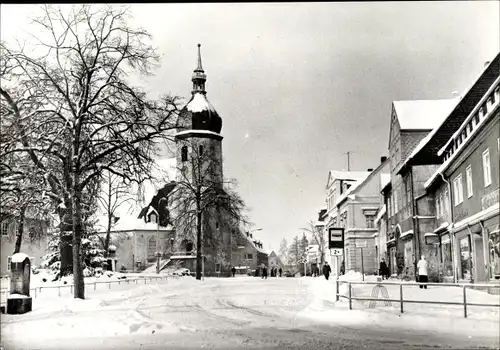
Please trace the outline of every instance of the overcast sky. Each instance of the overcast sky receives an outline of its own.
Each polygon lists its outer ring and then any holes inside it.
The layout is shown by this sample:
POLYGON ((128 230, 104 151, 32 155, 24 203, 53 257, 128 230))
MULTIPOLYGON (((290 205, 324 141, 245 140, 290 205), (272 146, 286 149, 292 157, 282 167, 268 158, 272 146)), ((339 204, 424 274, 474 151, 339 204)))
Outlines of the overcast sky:
MULTIPOLYGON (((153 76, 140 82, 152 94, 170 93, 189 97, 191 89, 191 75, 196 63, 196 44, 202 43, 203 66, 207 75, 207 96, 223 119, 223 147, 225 176, 238 179, 240 193, 251 210, 251 218, 257 228, 263 228, 255 234, 264 241, 265 248, 278 249, 282 237, 291 240, 309 220, 316 220, 319 209, 325 205, 325 187, 329 169, 347 169, 346 151, 351 151, 351 170, 363 170, 376 167, 387 150, 391 104, 392 100, 452 98, 452 91, 464 92, 482 71, 485 61, 491 60, 499 51, 500 35, 500 4, 495 1, 406 2, 231 4, 150 4, 132 5, 133 22, 149 30, 162 58, 162 65, 153 76)), ((1 38, 8 41, 22 35, 20 31, 29 29, 27 16, 36 9, 36 5, 1 5, 1 38)))

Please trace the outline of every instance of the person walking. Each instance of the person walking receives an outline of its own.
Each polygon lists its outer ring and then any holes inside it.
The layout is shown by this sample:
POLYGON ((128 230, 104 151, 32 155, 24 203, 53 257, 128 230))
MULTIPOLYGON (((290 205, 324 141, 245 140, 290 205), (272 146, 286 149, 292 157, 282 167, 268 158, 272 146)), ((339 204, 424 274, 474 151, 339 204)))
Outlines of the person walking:
POLYGON ((279 277, 282 277, 282 273, 283 271, 281 267, 279 269, 279 277))
POLYGON ((235 277, 236 270, 237 269, 233 266, 231 270, 233 277, 235 277))
POLYGON ((268 272, 266 267, 263 263, 262 272, 262 279, 265 279, 263 278, 267 279, 268 275, 268 272))
POLYGON ((387 265, 385 261, 385 258, 382 258, 381 263, 380 261, 379 275, 383 276, 382 277, 382 279, 388 279, 388 269, 387 265))
POLYGON ((331 268, 328 263, 329 262, 325 262, 325 265, 323 267, 323 274, 325 277, 327 281, 329 278, 329 276, 331 272, 331 268))
MULTIPOLYGON (((420 283, 424 283, 428 282, 428 269, 427 271, 428 266, 427 262, 425 259, 424 255, 422 255, 420 260, 417 265, 418 277, 418 282, 420 283)), ((427 285, 423 284, 424 285, 420 284, 420 289, 425 288, 423 289, 427 289, 427 285)))

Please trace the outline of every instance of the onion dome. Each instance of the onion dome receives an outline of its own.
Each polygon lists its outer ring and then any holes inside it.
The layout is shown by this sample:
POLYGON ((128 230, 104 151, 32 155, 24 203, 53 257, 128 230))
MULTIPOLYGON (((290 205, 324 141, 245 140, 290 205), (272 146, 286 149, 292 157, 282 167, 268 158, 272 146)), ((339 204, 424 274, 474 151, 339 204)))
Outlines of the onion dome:
POLYGON ((205 84, 206 80, 206 75, 202 67, 200 48, 201 44, 198 44, 198 62, 197 67, 194 71, 192 77, 193 86, 192 95, 190 100, 180 113, 185 128, 195 130, 199 130, 210 131, 216 133, 220 133, 222 128, 222 120, 215 109, 206 98, 205 84))

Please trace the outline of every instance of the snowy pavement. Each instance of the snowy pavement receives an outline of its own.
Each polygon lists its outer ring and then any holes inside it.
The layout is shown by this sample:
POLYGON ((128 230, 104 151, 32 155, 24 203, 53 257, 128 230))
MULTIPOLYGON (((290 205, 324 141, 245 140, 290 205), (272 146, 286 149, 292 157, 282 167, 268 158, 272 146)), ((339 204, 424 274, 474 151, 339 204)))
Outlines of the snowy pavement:
MULTIPOLYGON (((33 300, 33 312, 22 315, 1 315, 1 341, 3 349, 120 349, 211 348, 215 349, 256 348, 305 349, 414 349, 433 346, 461 348, 479 346, 491 348, 499 346, 499 320, 494 318, 494 310, 477 312, 473 309, 468 320, 461 315, 430 309, 426 306, 400 315, 396 307, 380 306, 372 310, 361 304, 353 304, 355 310, 349 310, 346 301, 335 303, 335 281, 322 278, 270 278, 266 280, 244 276, 224 279, 210 278, 200 281, 190 277, 164 280, 145 284, 115 284, 111 290, 86 288, 87 300, 76 300, 68 296, 43 295, 33 300)), ((483 292, 484 299, 491 297, 483 292)))

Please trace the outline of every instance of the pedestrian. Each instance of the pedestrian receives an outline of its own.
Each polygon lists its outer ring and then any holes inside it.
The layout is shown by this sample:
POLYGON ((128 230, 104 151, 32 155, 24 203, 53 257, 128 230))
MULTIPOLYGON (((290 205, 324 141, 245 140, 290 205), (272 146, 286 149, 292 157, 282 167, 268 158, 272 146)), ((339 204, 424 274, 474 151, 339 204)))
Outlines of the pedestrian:
MULTIPOLYGON (((417 265, 418 277, 418 281, 419 283, 424 283, 428 282, 428 273, 427 269, 428 265, 426 260, 425 259, 424 255, 422 255, 420 260, 417 265)), ((420 289, 425 288, 423 289, 427 289, 427 285, 423 284, 420 284, 420 289)))
POLYGON ((262 268, 262 279, 265 279, 263 278, 267 279, 268 275, 268 272, 266 267, 263 263, 262 268))
POLYGON ((385 261, 385 258, 382 258, 381 263, 380 261, 379 275, 383 276, 382 277, 382 279, 388 279, 388 269, 387 265, 385 261))
POLYGON ((236 270, 237 269, 233 266, 231 270, 232 272, 233 277, 235 277, 236 270))
POLYGON ((325 265, 323 267, 323 274, 325 277, 327 281, 329 278, 329 276, 331 272, 331 268, 328 263, 329 262, 325 262, 325 265))
POLYGON ((279 269, 279 277, 282 277, 282 271, 283 273, 281 266, 279 269))

